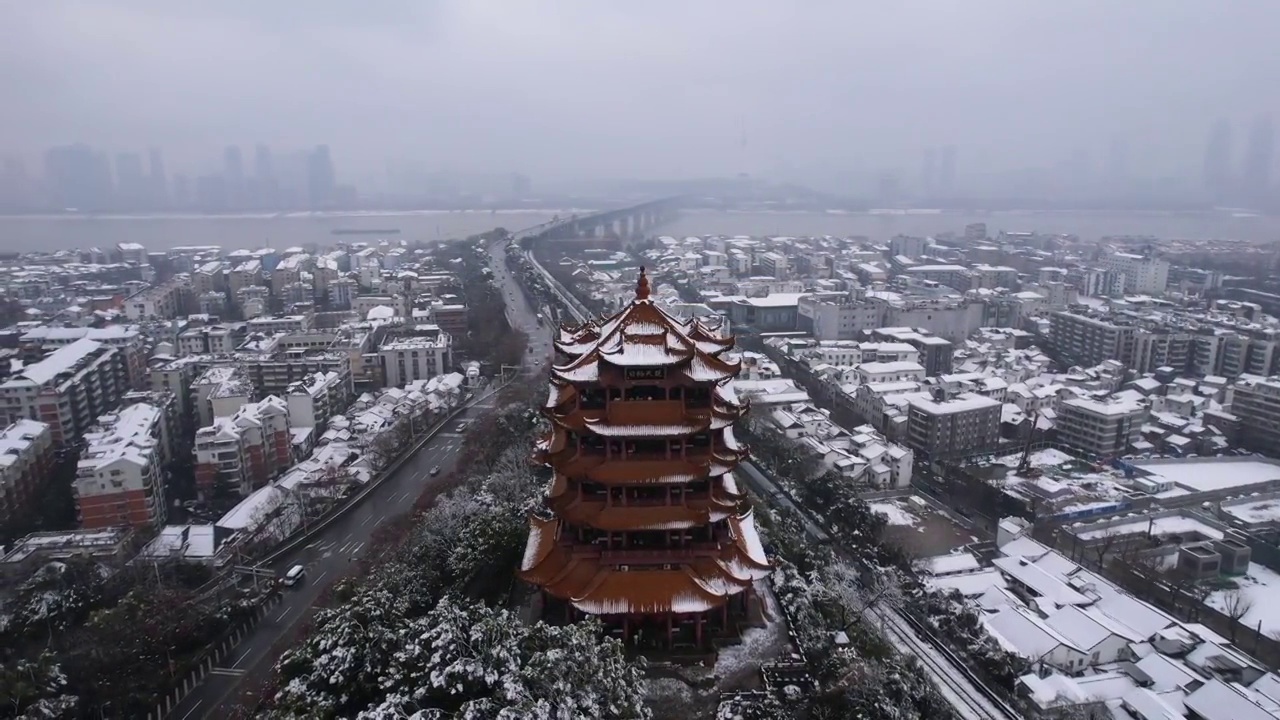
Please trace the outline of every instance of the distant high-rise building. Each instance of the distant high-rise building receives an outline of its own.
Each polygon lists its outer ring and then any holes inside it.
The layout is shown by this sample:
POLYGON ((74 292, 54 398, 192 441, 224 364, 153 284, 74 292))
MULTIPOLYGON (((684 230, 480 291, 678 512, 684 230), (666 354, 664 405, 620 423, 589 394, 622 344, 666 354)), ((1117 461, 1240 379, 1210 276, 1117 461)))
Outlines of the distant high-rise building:
POLYGON ((255 149, 254 164, 254 172, 251 195, 251 203, 258 207, 265 208, 276 208, 279 204, 279 186, 275 176, 272 154, 270 148, 264 144, 258 144, 255 149))
POLYGON ((309 154, 307 172, 309 205, 314 209, 320 209, 330 207, 334 201, 335 174, 328 145, 319 145, 309 154))
POLYGON ((931 195, 936 192, 937 188, 938 170, 937 153, 934 148, 927 148, 924 153, 920 183, 920 191, 926 195, 931 195))
POLYGON ((113 187, 110 164, 106 156, 95 152, 89 145, 79 144, 51 147, 45 154, 45 174, 54 206, 61 209, 96 210, 108 209, 112 203, 113 187))
POLYGON ((951 193, 954 189, 954 184, 956 168, 956 147, 953 145, 949 145, 942 148, 940 158, 938 176, 938 183, 939 191, 945 193, 951 193))
POLYGON ((149 153, 149 168, 148 179, 151 202, 157 207, 165 207, 168 203, 168 183, 161 151, 157 148, 150 148, 149 153))
POLYGON ((1231 154, 1232 146, 1232 129, 1227 119, 1219 119, 1212 127, 1206 148, 1203 172, 1205 189, 1215 201, 1224 201, 1229 197, 1233 183, 1231 154))
POLYGON ((511 187, 512 195, 518 198, 528 195, 531 191, 531 181, 528 176, 520 173, 514 173, 511 179, 511 187))
POLYGON ((14 156, 5 156, 0 171, 0 207, 10 209, 29 209, 38 205, 35 190, 35 185, 32 179, 28 174, 25 163, 22 158, 14 156))
POLYGON ((242 155, 239 147, 232 145, 224 148, 224 181, 223 185, 226 199, 226 206, 233 208, 244 206, 245 176, 242 155))
POLYGON ((1242 198, 1254 203, 1265 201, 1269 198, 1271 170, 1274 158, 1274 128, 1272 119, 1268 114, 1257 118, 1252 126, 1249 136, 1242 168, 1242 198))
POLYGON ((274 175, 271 150, 266 144, 258 144, 255 148, 255 157, 254 174, 259 180, 273 177, 274 175))
POLYGON ((147 193, 147 181, 144 175, 142 157, 138 152, 117 153, 115 165, 117 200, 120 207, 127 210, 136 209, 145 204, 147 193))

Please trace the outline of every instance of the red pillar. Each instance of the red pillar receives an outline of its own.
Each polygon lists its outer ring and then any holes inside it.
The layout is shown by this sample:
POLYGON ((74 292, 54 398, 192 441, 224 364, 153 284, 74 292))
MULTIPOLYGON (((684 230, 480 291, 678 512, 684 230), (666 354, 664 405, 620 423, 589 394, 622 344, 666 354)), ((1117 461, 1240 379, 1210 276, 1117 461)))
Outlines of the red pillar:
POLYGON ((673 638, 674 634, 673 623, 673 614, 668 612, 666 616, 667 624, 667 645, 669 650, 674 645, 673 638))

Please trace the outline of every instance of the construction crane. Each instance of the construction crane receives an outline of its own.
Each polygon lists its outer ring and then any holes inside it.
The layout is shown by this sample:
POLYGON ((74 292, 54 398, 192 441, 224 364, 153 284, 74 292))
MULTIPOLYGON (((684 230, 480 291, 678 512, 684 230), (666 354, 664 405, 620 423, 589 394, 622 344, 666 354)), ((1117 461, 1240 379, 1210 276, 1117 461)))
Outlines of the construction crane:
POLYGON ((1032 478, 1038 477, 1041 473, 1040 469, 1031 466, 1030 459, 1030 455, 1035 434, 1035 429, 1039 414, 1038 410, 1032 413, 1029 417, 1030 421, 1028 427, 1026 440, 1023 451, 1021 460, 1016 471, 1016 474, 1023 477, 1032 478))

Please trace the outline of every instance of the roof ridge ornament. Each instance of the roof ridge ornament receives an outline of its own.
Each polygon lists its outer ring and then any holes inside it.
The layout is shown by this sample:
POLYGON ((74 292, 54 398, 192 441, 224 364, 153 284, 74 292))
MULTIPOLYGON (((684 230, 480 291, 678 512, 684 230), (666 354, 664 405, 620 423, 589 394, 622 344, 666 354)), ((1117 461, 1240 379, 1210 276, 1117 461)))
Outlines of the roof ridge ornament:
POLYGON ((635 296, 636 300, 647 300, 650 295, 650 288, 648 279, 646 275, 645 267, 641 266, 636 288, 635 296))

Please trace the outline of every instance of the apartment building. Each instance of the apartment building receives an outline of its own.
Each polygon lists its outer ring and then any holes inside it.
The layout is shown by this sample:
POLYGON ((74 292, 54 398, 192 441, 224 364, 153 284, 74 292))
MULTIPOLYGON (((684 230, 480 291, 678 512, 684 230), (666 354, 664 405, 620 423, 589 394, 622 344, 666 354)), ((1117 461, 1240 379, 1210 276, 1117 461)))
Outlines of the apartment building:
POLYGON ((908 327, 880 327, 870 330, 870 336, 878 341, 906 343, 915 348, 920 355, 915 359, 925 368, 926 377, 932 377, 952 372, 955 345, 947 339, 930 334, 924 330, 908 327))
POLYGON ((966 289, 969 284, 969 270, 963 266, 950 264, 933 264, 929 265, 913 265, 905 268, 904 273, 910 278, 923 281, 935 282, 948 287, 959 289, 966 289))
POLYGON ((1280 377, 1240 379, 1229 391, 1230 412, 1240 419, 1240 442, 1243 447, 1254 452, 1260 452, 1273 457, 1280 456, 1280 377))
POLYGON ((169 319, 180 316, 185 306, 185 296, 189 293, 189 289, 185 283, 175 279, 156 286, 150 287, 126 298, 123 303, 126 316, 132 321, 169 319))
POLYGON ((351 399, 350 384, 338 372, 331 371, 324 373, 315 373, 289 386, 286 395, 291 425, 300 428, 317 428, 317 433, 323 429, 332 416, 343 411, 351 399))
POLYGON ((377 372, 376 362, 369 362, 366 368, 366 360, 376 349, 376 339, 381 337, 383 333, 362 328, 349 326, 330 330, 313 329, 305 332, 288 334, 280 338, 277 347, 280 351, 327 351, 333 353, 345 353, 348 357, 350 372, 354 381, 369 380, 377 372))
POLYGON ((384 344, 379 348, 378 353, 386 385, 392 387, 402 387, 411 382, 443 374, 452 367, 451 336, 442 331, 434 337, 420 337, 406 338, 384 344))
POLYGON ((1084 398, 1071 398, 1060 402, 1056 427, 1060 441, 1089 454, 1103 458, 1115 457, 1126 453, 1131 444, 1141 439, 1141 428, 1150 413, 1145 404, 1130 400, 1107 401, 1084 398))
POLYGON ((197 375, 198 364, 193 357, 184 357, 157 365, 150 370, 150 389, 154 392, 167 392, 174 397, 176 416, 188 420, 193 408, 190 392, 191 386, 197 375))
POLYGON ((283 294, 287 286, 300 282, 302 275, 310 266, 313 258, 307 254, 295 254, 283 258, 271 272, 271 284, 272 292, 278 296, 283 294))
POLYGON ((49 425, 55 446, 64 446, 75 442, 97 417, 115 408, 127 388, 127 378, 123 359, 119 350, 99 342, 85 338, 58 349, 42 360, 26 367, 19 373, 0 385, 0 421, 11 423, 23 418, 39 420, 49 425))
POLYGON ((807 295, 800 298, 797 305, 798 330, 811 334, 818 341, 847 341, 860 339, 865 331, 878 327, 882 324, 880 309, 864 302, 852 295, 807 295))
POLYGON ((1147 255, 1117 252, 1103 256, 1100 260, 1101 265, 1108 270, 1123 275, 1123 291, 1130 294, 1153 295, 1163 294, 1168 283, 1170 262, 1147 255))
POLYGON ((196 296, 211 293, 224 293, 226 289, 226 277, 224 269, 224 263, 220 261, 212 261, 200 265, 191 276, 192 291, 196 296))
POLYGON ((40 355, 47 351, 69 345, 80 339, 90 339, 117 348, 124 356, 127 377, 131 387, 140 388, 145 385, 146 369, 146 339, 138 325, 109 325, 101 328, 40 326, 29 330, 18 338, 25 355, 40 355))
POLYGON ((291 349, 267 355, 240 359, 240 365, 260 395, 282 395, 287 393, 289 386, 315 373, 337 372, 349 385, 352 371, 350 356, 345 352, 318 352, 301 349, 291 349))
POLYGON ((468 331, 468 310, 466 304, 433 303, 430 307, 430 320, 444 331, 448 333, 453 337, 465 337, 468 331))
POLYGON ((924 367, 913 361, 889 361, 881 362, 863 362, 856 367, 859 384, 902 382, 921 382, 926 378, 924 367))
POLYGON ((263 285, 264 278, 262 262, 256 259, 252 259, 235 265, 228 275, 228 286, 233 295, 246 287, 263 285))
POLYGON ((308 331, 312 324, 312 316, 302 314, 255 318, 246 322, 248 333, 274 334, 285 333, 299 333, 308 331))
POLYGON ((159 528, 167 518, 165 491, 167 473, 164 469, 169 458, 172 406, 138 402, 101 417, 97 426, 85 434, 85 448, 81 453, 73 489, 81 528, 90 529, 127 525, 136 528, 159 528))
POLYGON ((911 344, 896 342, 871 342, 833 341, 820 343, 799 351, 797 355, 808 360, 811 364, 824 364, 847 367, 872 362, 918 362, 919 352, 911 344))
POLYGON ((928 238, 917 236, 895 235, 889 242, 889 251, 891 256, 915 259, 922 257, 925 253, 928 242, 928 238))
POLYGON ((197 430, 194 447, 196 484, 200 496, 205 499, 221 495, 246 495, 263 486, 290 466, 292 462, 292 442, 290 432, 290 420, 287 402, 276 396, 269 396, 261 401, 244 406, 232 416, 215 418, 214 423, 197 430))
POLYGON ((35 492, 47 482, 52 469, 54 444, 49 426, 41 422, 27 419, 19 419, 0 431, 0 529, 7 530, 17 521, 28 516, 31 511, 35 492))
POLYGON ((195 380, 190 385, 191 405, 194 409, 198 428, 208 426, 218 417, 226 417, 232 415, 241 407, 251 402, 254 396, 254 388, 247 375, 240 366, 230 365, 217 365, 207 369, 195 380))
POLYGON ((908 402, 907 425, 907 443, 915 450, 934 458, 961 455, 970 455, 994 449, 998 445, 1002 402, 974 393, 964 393, 950 398, 939 387, 930 398, 913 398, 908 402))
POLYGON ((177 339, 177 351, 183 355, 233 353, 246 336, 245 325, 224 325, 216 324, 190 328, 180 333, 177 339))
POLYGON ((1050 315, 1050 336, 1059 354, 1072 364, 1090 367, 1108 360, 1116 360, 1126 365, 1131 365, 1134 355, 1134 341, 1135 327, 1118 324, 1107 318, 1093 315, 1059 310, 1050 315))

